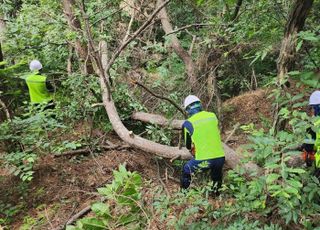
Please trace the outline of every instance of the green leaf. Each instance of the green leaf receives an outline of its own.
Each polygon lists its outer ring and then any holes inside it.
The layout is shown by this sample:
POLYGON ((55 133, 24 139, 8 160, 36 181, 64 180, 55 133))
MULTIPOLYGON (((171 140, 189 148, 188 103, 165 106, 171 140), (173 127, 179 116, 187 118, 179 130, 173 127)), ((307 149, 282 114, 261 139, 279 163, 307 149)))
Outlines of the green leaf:
POLYGON ((110 216, 110 212, 109 207, 107 204, 99 202, 100 203, 94 203, 91 208, 92 208, 92 212, 93 211, 99 216, 110 216))
POLYGON ((266 179, 266 183, 269 184, 273 182, 279 178, 280 176, 280 175, 272 173, 273 174, 269 174, 266 179))
POLYGON ((287 172, 294 173, 302 174, 306 172, 304 169, 298 168, 287 168, 287 172))
POLYGON ((81 229, 90 230, 99 230, 106 229, 106 227, 102 220, 100 220, 96 218, 84 218, 79 221, 80 225, 83 228, 81 229))
POLYGON ((122 223, 120 224, 122 225, 126 225, 134 221, 138 220, 137 216, 129 214, 128 215, 122 216, 119 218, 118 222, 122 223))
POLYGON ((303 42, 303 40, 300 40, 297 45, 296 48, 296 52, 297 52, 301 49, 303 42))
POLYGON ((66 226, 66 230, 77 230, 80 229, 76 227, 71 225, 67 225, 69 226, 66 226))
POLYGON ((292 187, 297 188, 302 188, 303 185, 301 185, 303 184, 298 181, 293 179, 291 179, 287 181, 292 187))

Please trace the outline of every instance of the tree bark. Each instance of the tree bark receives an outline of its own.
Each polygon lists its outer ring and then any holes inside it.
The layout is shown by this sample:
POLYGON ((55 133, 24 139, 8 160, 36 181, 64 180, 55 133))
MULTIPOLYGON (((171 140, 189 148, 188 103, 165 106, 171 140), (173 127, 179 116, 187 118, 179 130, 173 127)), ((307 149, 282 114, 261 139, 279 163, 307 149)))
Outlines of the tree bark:
POLYGON ((132 114, 131 118, 135 120, 137 120, 148 123, 159 125, 163 127, 169 126, 173 129, 177 130, 181 130, 184 120, 171 120, 159 115, 146 113, 144 112, 136 112, 132 114))
MULTIPOLYGON (((80 62, 80 65, 81 73, 85 75, 94 73, 92 63, 88 53, 88 49, 87 45, 83 43, 78 39, 77 39, 74 44, 72 44, 75 48, 75 50, 80 62)), ((73 9, 74 4, 75 6, 75 1, 73 0, 63 0, 62 3, 64 11, 64 14, 68 22, 68 24, 71 30, 77 33, 82 33, 81 23, 79 19, 75 16, 73 9)))
MULTIPOLYGON (((197 73, 197 71, 194 63, 191 57, 188 53, 181 45, 178 39, 174 33, 172 33, 173 29, 168 16, 167 12, 165 8, 164 8, 160 11, 159 15, 163 29, 164 30, 166 34, 170 34, 170 44, 173 49, 178 56, 182 59, 185 65, 187 76, 188 74, 188 80, 190 85, 193 92, 196 92, 198 84, 197 73)), ((157 0, 157 5, 163 4, 163 0, 157 0)))
POLYGON ((296 55, 297 36, 299 32, 303 29, 307 16, 313 4, 313 0, 296 0, 296 1, 292 8, 286 27, 284 37, 282 41, 280 52, 277 64, 278 68, 278 81, 281 86, 285 83, 285 77, 289 71, 291 71, 294 67, 296 55))

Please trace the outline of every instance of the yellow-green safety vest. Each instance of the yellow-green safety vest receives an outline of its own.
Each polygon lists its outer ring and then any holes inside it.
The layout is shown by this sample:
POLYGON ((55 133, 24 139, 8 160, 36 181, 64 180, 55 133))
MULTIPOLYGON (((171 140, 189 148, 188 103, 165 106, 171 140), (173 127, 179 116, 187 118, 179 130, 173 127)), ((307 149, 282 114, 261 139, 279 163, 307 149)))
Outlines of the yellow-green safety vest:
POLYGON ((314 125, 316 130, 316 138, 315 142, 314 147, 316 153, 315 154, 315 164, 316 168, 320 168, 320 119, 318 119, 315 123, 314 125))
MULTIPOLYGON (((220 136, 220 133, 218 125, 218 120, 215 114, 210 112, 202 111, 191 116, 188 120, 193 126, 193 132, 194 133, 190 134, 192 142, 195 147, 195 160, 205 160, 219 158, 225 156, 220 136)), ((184 129, 184 131, 189 133, 187 129, 184 129)))
POLYGON ((29 91, 30 99, 32 103, 45 103, 50 101, 51 99, 52 101, 52 94, 47 90, 46 83, 46 76, 43 76, 36 73, 30 74, 32 75, 27 76, 26 81, 29 91))

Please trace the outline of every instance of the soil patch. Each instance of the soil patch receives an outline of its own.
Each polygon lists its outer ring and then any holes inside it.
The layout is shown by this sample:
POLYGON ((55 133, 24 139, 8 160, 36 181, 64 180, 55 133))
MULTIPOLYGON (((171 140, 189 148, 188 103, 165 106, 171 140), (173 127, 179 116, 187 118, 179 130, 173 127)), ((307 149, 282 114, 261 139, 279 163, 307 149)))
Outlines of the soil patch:
MULTIPOLYGON (((22 226, 27 229, 29 228, 40 229, 56 228, 66 223, 71 216, 98 199, 96 188, 101 187, 105 184, 111 182, 113 178, 112 171, 118 168, 118 165, 125 163, 128 171, 136 171, 146 180, 150 181, 156 185, 159 185, 158 167, 153 155, 132 149, 129 151, 125 150, 121 151, 111 151, 105 152, 97 156, 80 157, 70 159, 66 158, 55 158, 52 156, 46 156, 39 160, 35 168, 34 180, 26 187, 22 189, 20 180, 12 176, 3 177, 1 182, 0 195, 1 200, 12 205, 22 205, 22 211, 15 218, 9 229, 18 229, 22 226)), ((175 170, 165 160, 158 160, 160 173, 163 177, 166 168, 169 175, 173 175, 175 170)), ((179 185, 175 183, 168 183, 168 190, 178 190, 179 185)))

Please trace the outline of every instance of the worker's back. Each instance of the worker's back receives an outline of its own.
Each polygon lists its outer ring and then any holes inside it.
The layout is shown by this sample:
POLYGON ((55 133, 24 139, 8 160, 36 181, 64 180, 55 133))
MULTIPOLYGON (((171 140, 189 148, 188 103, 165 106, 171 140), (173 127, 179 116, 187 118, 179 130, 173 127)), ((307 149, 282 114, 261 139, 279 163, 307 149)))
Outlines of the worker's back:
POLYGON ((194 130, 191 136, 192 141, 195 146, 195 159, 198 160, 214 159, 215 158, 224 157, 224 153, 221 141, 220 134, 218 126, 218 121, 216 115, 213 113, 202 111, 191 116, 188 120, 192 125, 194 130))
POLYGON ((52 101, 52 96, 49 92, 46 87, 46 77, 39 74, 31 74, 26 78, 26 82, 29 90, 30 98, 32 103, 45 103, 50 101, 51 99, 52 101))

